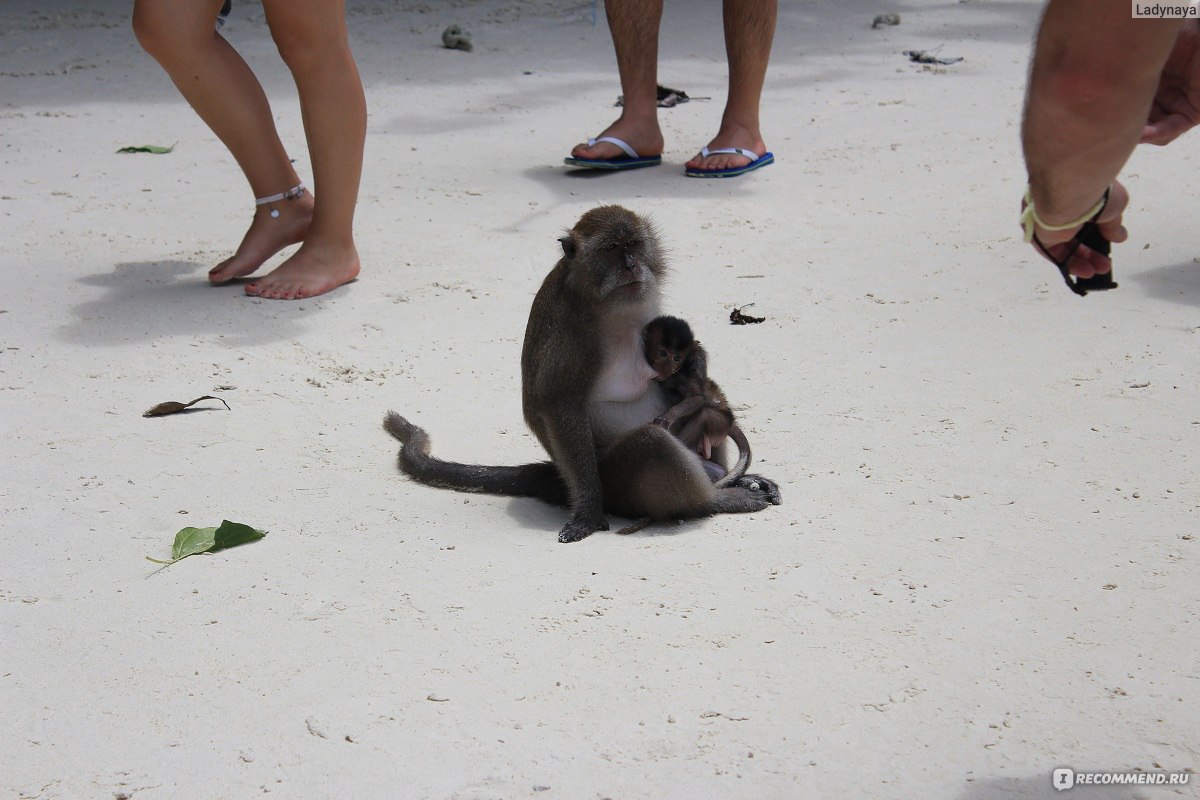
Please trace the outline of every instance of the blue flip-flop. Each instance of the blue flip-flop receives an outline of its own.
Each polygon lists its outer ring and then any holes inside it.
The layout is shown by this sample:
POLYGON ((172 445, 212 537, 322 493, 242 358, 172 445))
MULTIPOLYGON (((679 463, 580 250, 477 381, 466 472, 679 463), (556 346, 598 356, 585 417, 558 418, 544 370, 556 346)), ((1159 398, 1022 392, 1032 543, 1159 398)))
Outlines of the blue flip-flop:
POLYGON ((651 156, 641 156, 625 142, 617 138, 609 136, 588 139, 588 146, 591 147, 600 142, 606 142, 614 144, 625 153, 624 157, 613 159, 594 159, 578 158, 569 156, 563 160, 566 165, 585 169, 595 169, 619 171, 661 165, 661 155, 651 156))
POLYGON ((768 152, 761 156, 747 149, 734 147, 710 149, 706 146, 701 149, 701 158, 706 158, 711 155, 720 154, 736 154, 750 159, 750 163, 739 167, 733 167, 714 169, 685 168, 686 177, 705 178, 726 178, 739 176, 744 174, 769 165, 774 162, 773 153, 768 152))

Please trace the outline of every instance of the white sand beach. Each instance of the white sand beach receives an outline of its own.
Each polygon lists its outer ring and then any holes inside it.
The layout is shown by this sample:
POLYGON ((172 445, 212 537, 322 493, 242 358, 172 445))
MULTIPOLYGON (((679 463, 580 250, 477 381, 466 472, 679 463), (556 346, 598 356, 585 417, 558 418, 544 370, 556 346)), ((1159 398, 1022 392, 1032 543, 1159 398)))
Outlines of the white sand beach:
MULTIPOLYGON (((1165 148, 1139 148, 1127 168, 1129 242, 1114 249, 1118 290, 1076 298, 1021 239, 1016 216, 1025 180, 1018 133, 1029 47, 1041 4, 1032 0, 783 1, 764 99, 763 131, 778 163, 733 181, 687 180, 681 165, 715 134, 726 89, 719 2, 666 2, 659 81, 702 99, 663 111, 664 166, 593 177, 570 175, 561 158, 615 118, 619 85, 603 8, 581 0, 348 0, 350 33, 367 94, 369 127, 356 233, 364 270, 358 281, 310 301, 263 301, 205 281, 250 223, 253 199, 236 165, 130 33, 128 1, 5 0, 0 14, 0 428, 0 797, 27 799, 591 798, 801 798, 961 800, 1197 797, 1198 787, 1082 787, 1056 794, 1052 770, 1179 772, 1200 768, 1200 242, 1191 225, 1200 208, 1200 133, 1165 148), (393 408, 429 430, 440 457, 512 465, 544 456, 521 417, 519 356, 529 301, 560 253, 557 239, 586 209, 616 202, 655 219, 671 255, 666 311, 690 320, 755 449, 755 469, 781 483, 781 507, 557 544, 566 511, 531 500, 457 494, 404 479, 381 418, 393 408), (156 569, 180 527, 217 525, 225 518, 270 531, 262 541, 156 569), (220 396, 193 413, 143 419, 154 403, 220 396), (934 48, 966 60, 945 68, 911 64, 901 51, 934 48), (440 32, 455 23, 473 33, 473 52, 443 49, 440 32), (731 327, 729 310, 749 303, 764 324, 731 327), (118 147, 175 144, 171 154, 117 154, 118 147), (882 12, 900 13, 901 25, 871 29, 882 12)), ((258 3, 236 0, 225 34, 258 71, 300 175, 311 177, 293 82, 270 41, 258 3)))

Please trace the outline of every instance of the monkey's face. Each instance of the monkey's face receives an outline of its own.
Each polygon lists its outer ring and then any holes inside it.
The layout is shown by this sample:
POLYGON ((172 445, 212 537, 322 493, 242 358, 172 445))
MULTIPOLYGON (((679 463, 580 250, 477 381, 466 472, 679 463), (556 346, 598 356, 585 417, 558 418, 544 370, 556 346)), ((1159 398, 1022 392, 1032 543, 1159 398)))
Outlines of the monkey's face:
POLYGON ((650 364, 657 374, 655 380, 665 381, 677 372, 684 362, 686 354, 678 350, 671 349, 661 345, 654 348, 649 348, 648 359, 650 364))
POLYGON ((647 361, 657 373, 655 380, 665 381, 679 371, 689 358, 697 345, 690 327, 684 320, 671 316, 659 316, 649 322, 644 329, 644 354, 647 361))
POLYGON ((592 266, 594 280, 601 298, 621 301, 630 300, 639 300, 658 287, 658 276, 652 267, 646 240, 630 235, 607 243, 595 250, 595 259, 592 266))
POLYGON ((660 280, 665 270, 655 231, 649 223, 626 209, 616 206, 606 206, 589 211, 562 241, 571 281, 604 303, 639 303, 657 298, 660 280))

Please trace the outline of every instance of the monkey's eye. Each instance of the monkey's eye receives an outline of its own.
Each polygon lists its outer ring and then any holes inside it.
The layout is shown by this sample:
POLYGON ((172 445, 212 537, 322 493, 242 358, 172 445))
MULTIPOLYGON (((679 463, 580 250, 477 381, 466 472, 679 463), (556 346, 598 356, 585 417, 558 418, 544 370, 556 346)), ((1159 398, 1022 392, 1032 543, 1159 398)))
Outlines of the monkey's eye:
POLYGON ((668 353, 665 349, 660 349, 658 353, 658 356, 660 359, 667 358, 669 354, 668 353))
POLYGON ((680 355, 676 354, 675 356, 674 354, 673 359, 672 359, 674 363, 680 363, 682 359, 680 355))

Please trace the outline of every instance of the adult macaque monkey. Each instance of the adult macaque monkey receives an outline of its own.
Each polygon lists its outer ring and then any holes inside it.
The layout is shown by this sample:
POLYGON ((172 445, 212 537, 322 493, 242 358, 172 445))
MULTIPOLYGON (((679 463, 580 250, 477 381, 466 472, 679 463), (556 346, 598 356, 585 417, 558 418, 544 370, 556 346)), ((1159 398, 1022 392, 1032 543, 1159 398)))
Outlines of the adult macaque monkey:
POLYGON ((656 232, 646 220, 619 206, 603 206, 587 212, 561 241, 563 256, 543 282, 530 311, 522 354, 523 411, 526 420, 552 461, 515 466, 484 466, 445 462, 431 456, 429 435, 395 413, 388 413, 384 427, 403 443, 399 457, 399 469, 420 482, 460 490, 535 497, 570 507, 570 518, 559 534, 559 542, 574 542, 609 526, 605 512, 633 518, 646 516, 656 520, 684 519, 720 513, 754 512, 781 501, 775 482, 756 476, 744 476, 732 486, 716 488, 705 472, 699 456, 662 428, 648 424, 671 406, 643 353, 642 328, 659 313, 660 285, 666 271, 656 232))
POLYGON ((707 374, 707 353, 696 339, 686 321, 672 316, 659 316, 648 323, 644 331, 645 357, 656 373, 655 378, 667 392, 674 405, 653 421, 673 433, 689 448, 697 452, 704 461, 704 465, 714 476, 718 487, 728 485, 744 475, 750 463, 751 450, 744 434, 737 425, 732 409, 720 388, 707 374), (714 457, 727 437, 733 439, 740 452, 739 460, 733 470, 725 474, 724 465, 714 464, 714 457))

